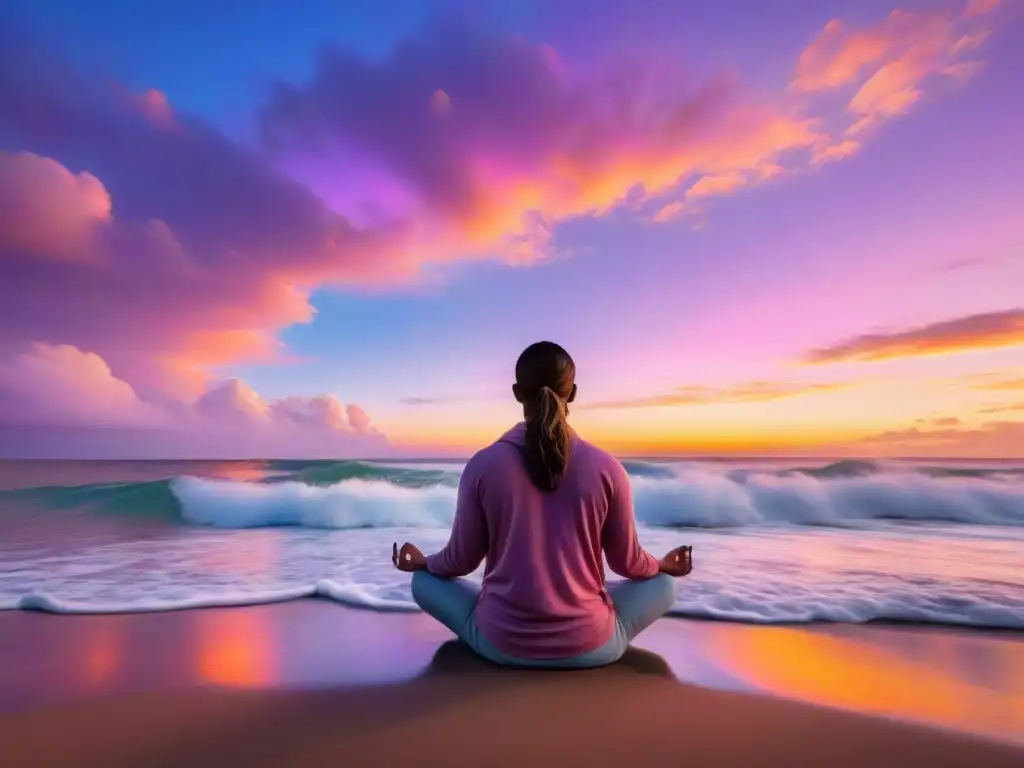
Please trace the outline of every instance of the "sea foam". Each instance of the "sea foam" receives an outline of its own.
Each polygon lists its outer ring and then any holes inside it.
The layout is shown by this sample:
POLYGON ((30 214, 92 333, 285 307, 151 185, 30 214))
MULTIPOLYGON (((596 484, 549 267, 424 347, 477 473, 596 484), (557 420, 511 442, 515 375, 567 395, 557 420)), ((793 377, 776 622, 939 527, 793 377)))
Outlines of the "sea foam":
MULTIPOLYGON (((641 543, 657 554, 685 542, 694 546, 695 573, 679 582, 673 614, 766 624, 820 621, 860 622, 883 619, 1024 629, 1024 533, 1019 529, 989 527, 963 536, 963 527, 857 530, 803 529, 725 532, 640 528, 641 543)), ((177 535, 24 557, 0 546, 0 606, 63 613, 104 613, 150 611, 271 602, 314 596, 375 610, 417 610, 409 592, 409 576, 394 569, 390 561, 391 542, 414 541, 427 551, 442 547, 448 535, 443 529, 411 528, 340 530, 289 528, 238 531, 183 528, 177 535)), ((480 570, 469 578, 480 580, 480 570)))

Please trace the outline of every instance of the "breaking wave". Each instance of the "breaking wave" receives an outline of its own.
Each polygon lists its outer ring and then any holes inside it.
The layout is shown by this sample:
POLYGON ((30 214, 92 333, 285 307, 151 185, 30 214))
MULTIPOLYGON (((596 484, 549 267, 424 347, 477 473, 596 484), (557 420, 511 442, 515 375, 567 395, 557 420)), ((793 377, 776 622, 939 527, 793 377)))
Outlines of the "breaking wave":
MULTIPOLYGON (((865 461, 842 461, 818 467, 740 468, 693 462, 666 463, 627 461, 638 522, 649 527, 727 528, 749 526, 800 526, 855 527, 871 521, 938 522, 995 526, 1024 526, 1024 475, 1018 467, 894 466, 865 461)), ((95 513, 155 516, 222 528, 296 526, 339 529, 396 527, 446 528, 451 525, 461 464, 393 465, 353 461, 272 462, 267 476, 255 483, 186 476, 166 480, 30 488, 7 493, 50 508, 85 508, 95 513)))

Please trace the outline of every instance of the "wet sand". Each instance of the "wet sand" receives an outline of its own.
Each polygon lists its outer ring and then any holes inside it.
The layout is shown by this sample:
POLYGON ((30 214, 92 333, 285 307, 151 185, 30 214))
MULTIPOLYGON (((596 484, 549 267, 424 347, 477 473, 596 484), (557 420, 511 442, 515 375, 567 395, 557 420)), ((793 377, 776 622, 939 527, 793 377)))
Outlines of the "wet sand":
POLYGON ((766 628, 666 619, 650 629, 624 663, 605 670, 559 673, 500 670, 469 656, 442 629, 420 614, 381 614, 310 600, 271 606, 115 616, 55 616, 14 612, 0 613, 0 763, 4 766, 359 765, 481 766, 526 765, 640 766, 645 765, 1024 765, 1024 644, 1019 635, 898 627, 766 628))

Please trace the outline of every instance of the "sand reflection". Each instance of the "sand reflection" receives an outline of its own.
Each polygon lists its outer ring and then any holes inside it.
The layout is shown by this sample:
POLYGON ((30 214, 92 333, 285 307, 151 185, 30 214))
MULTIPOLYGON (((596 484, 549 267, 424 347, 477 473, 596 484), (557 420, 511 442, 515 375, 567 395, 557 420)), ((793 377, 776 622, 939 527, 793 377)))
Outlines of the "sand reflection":
POLYGON ((101 687, 113 681, 120 665, 121 643, 121 633, 116 627, 95 625, 90 630, 84 633, 84 641, 81 657, 81 678, 87 686, 101 687))
POLYGON ((210 684, 240 687, 252 687, 268 684, 279 679, 279 658, 274 632, 266 612, 241 609, 233 609, 225 612, 195 612, 192 618, 195 622, 198 647, 196 654, 198 678, 210 684))
POLYGON ((1024 643, 996 638, 971 638, 969 647, 956 633, 932 630, 927 633, 908 629, 873 629, 871 643, 841 635, 841 631, 817 632, 804 629, 734 627, 714 637, 714 649, 708 649, 721 667, 753 688, 794 699, 878 715, 928 722, 940 726, 1005 737, 1008 733, 1024 739, 1024 643))

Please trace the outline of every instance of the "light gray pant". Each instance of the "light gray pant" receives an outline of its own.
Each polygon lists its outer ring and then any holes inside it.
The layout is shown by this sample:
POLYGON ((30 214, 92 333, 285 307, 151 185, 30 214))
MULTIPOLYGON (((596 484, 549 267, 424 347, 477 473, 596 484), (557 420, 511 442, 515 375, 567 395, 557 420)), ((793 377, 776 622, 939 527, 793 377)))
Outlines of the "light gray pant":
POLYGON ((511 657, 495 648, 479 630, 475 620, 475 609, 481 586, 469 580, 440 578, 422 570, 414 573, 412 579, 412 597, 424 611, 447 627, 478 654, 497 664, 517 667, 572 668, 586 668, 602 666, 615 662, 624 654, 630 641, 641 631, 668 612, 676 598, 675 579, 662 573, 650 579, 609 584, 608 589, 614 603, 617 621, 614 634, 604 645, 583 655, 568 658, 535 660, 511 657))

